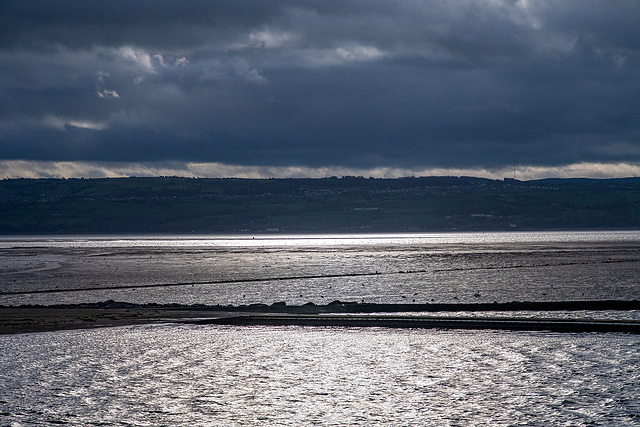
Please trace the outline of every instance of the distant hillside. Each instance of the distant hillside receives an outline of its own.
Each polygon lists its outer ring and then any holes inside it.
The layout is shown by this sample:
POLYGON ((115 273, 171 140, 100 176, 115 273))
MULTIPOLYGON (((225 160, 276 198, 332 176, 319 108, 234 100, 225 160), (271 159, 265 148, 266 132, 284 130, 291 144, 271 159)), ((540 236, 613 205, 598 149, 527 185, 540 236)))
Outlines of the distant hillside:
POLYGON ((389 232, 570 229, 617 229, 640 228, 640 178, 599 180, 577 179, 549 179, 533 181, 495 180, 467 177, 434 177, 383 179, 355 177, 312 179, 201 179, 159 177, 153 178, 69 179, 21 179, 0 181, 0 234, 115 233, 201 233, 316 232, 389 232))

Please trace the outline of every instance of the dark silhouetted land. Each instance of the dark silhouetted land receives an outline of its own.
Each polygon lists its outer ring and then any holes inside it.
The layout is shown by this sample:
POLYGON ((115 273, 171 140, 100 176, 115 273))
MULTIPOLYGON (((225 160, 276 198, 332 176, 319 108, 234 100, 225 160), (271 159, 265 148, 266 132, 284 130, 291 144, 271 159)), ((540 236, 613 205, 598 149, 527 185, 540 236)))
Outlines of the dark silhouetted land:
POLYGON ((308 233, 538 230, 636 229, 640 227, 640 178, 598 180, 580 179, 550 179, 533 181, 495 180, 467 177, 434 177, 383 179, 355 177, 312 179, 200 179, 168 177, 150 178, 70 179, 21 179, 0 181, 0 234, 151 233, 259 233, 263 232, 308 233))
POLYGON ((634 320, 557 319, 510 317, 493 318, 477 314, 484 312, 536 311, 631 310, 640 310, 640 301, 610 301, 521 302, 464 304, 376 304, 335 301, 325 305, 306 304, 301 306, 288 306, 284 303, 221 306, 162 304, 138 304, 110 301, 69 305, 0 307, 0 334, 9 334, 161 323, 223 324, 238 325, 276 325, 384 327, 406 328, 485 329, 529 330, 549 330, 571 332, 617 332, 640 333, 640 321, 634 320), (477 315, 458 316, 382 315, 378 313, 464 312, 477 315))

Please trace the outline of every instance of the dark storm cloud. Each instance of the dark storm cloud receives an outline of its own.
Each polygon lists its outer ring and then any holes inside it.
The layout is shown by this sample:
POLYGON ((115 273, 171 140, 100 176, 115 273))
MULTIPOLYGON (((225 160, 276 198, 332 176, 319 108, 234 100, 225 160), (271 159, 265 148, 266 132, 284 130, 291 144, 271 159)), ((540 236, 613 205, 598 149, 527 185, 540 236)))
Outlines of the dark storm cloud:
POLYGON ((233 164, 377 167, 381 166, 498 167, 505 164, 558 165, 585 162, 640 162, 640 4, 636 1, 454 1, 278 1, 251 2, 114 1, 96 4, 81 1, 41 2, 1 2, 0 13, 0 159, 217 162, 233 164))

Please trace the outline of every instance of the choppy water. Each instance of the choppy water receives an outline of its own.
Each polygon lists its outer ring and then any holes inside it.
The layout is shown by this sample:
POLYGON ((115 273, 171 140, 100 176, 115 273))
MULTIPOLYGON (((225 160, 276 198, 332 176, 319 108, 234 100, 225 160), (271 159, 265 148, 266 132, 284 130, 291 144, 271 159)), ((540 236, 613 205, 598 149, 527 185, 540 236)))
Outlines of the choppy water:
POLYGON ((66 424, 70 425, 203 426, 279 425, 286 426, 325 425, 463 426, 472 425, 580 426, 585 425, 625 426, 640 425, 640 336, 619 334, 561 334, 537 332, 398 330, 375 328, 219 327, 164 325, 32 334, 0 337, 0 425, 66 424))

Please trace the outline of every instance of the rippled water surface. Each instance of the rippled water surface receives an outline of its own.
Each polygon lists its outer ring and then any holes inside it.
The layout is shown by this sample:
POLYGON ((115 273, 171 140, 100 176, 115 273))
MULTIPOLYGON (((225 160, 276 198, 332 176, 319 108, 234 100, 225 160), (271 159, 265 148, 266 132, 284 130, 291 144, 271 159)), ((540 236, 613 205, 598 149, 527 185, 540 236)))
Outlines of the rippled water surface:
MULTIPOLYGON (((155 325, 0 336, 0 425, 209 425, 213 426, 258 425, 451 425, 615 426, 640 425, 640 335, 489 331, 454 331, 369 328, 240 327, 155 325)), ((391 303, 596 300, 609 299, 637 299, 640 294, 640 232, 482 233, 397 235, 267 236, 136 236, 0 237, 0 305, 119 301, 193 304, 326 303, 334 300, 391 303)), ((638 311, 554 312, 555 317, 638 318, 638 311)), ((486 314, 549 317, 550 312, 486 314)))
POLYGON ((223 327, 166 325, 0 336, 0 425, 64 424, 77 425, 199 425, 222 426, 259 425, 440 425, 444 426, 489 425, 577 426, 582 425, 639 426, 640 422, 640 336, 617 334, 570 334, 474 331, 400 330, 377 328, 223 327))

